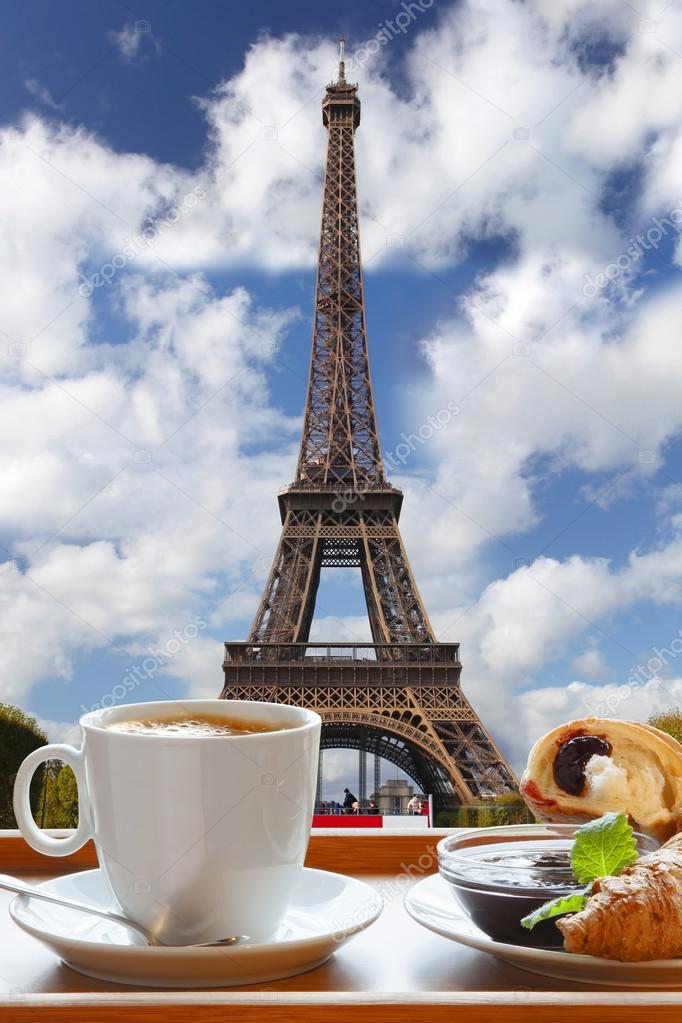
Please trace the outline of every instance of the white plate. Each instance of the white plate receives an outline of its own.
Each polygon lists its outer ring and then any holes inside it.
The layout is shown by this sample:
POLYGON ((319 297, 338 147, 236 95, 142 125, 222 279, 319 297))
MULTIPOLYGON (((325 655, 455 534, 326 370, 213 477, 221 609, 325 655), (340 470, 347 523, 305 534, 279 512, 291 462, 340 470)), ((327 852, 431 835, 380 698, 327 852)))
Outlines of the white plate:
MULTIPOLYGON (((19 926, 49 947, 69 966, 78 972, 104 980, 142 986, 192 988, 260 983, 285 978, 315 968, 329 958, 349 937, 370 925, 380 914, 384 904, 377 891, 363 882, 335 873, 305 868, 302 873, 291 903, 275 941, 261 944, 244 944, 226 948, 148 947, 141 938, 120 925, 20 895, 10 905, 10 915, 19 926)), ((115 907, 106 878, 99 869, 64 876, 41 884, 45 890, 97 906, 115 907)))
POLYGON ((404 902, 407 912, 419 923, 431 930, 464 945, 493 955, 512 965, 528 971, 567 981, 641 989, 682 987, 682 959, 659 960, 639 963, 623 962, 564 952, 538 949, 496 942, 474 925, 461 909, 444 879, 437 874, 421 880, 406 894, 404 902))

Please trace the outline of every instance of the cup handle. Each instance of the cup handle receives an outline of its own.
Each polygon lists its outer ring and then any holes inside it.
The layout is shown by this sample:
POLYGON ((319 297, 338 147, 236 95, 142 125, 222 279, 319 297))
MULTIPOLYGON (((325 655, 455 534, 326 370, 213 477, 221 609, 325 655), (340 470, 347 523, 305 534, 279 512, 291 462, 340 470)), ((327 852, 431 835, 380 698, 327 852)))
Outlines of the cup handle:
POLYGON ((82 847, 92 835, 92 830, 83 765, 83 753, 66 744, 53 744, 38 748, 28 755, 18 770, 13 791, 13 803, 15 816, 22 836, 33 849, 48 856, 62 856, 71 854, 82 847), (77 783, 79 808, 79 824, 73 834, 64 839, 53 838, 36 826, 31 809, 29 794, 31 779, 40 764, 49 760, 60 760, 71 767, 75 775, 77 783))

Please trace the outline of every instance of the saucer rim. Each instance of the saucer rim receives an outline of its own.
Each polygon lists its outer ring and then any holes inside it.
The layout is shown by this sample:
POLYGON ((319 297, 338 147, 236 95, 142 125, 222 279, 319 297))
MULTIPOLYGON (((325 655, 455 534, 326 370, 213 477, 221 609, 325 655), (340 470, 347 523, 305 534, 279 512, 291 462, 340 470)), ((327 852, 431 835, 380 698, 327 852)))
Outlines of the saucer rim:
MULTIPOLYGON (((180 954, 184 956, 201 957, 208 955, 237 958, 247 955, 253 956, 269 954, 275 948, 294 951, 315 945, 323 939, 338 935, 339 945, 372 925, 383 912, 385 901, 380 893, 364 880, 343 873, 304 866, 301 873, 304 878, 314 875, 341 878, 346 886, 350 883, 361 885, 372 895, 377 908, 370 912, 367 918, 346 927, 318 931, 306 937, 264 942, 245 942, 233 946, 221 947, 183 945, 175 946, 156 946, 110 943, 68 937, 35 926, 21 918, 21 911, 31 900, 31 895, 16 895, 9 905, 9 914, 15 924, 38 940, 49 944, 57 942, 65 948, 103 950, 119 955, 143 954, 169 957, 180 954)), ((63 878, 90 875, 105 876, 101 866, 87 870, 75 871, 41 882, 37 887, 53 883, 63 878)), ((287 913, 297 904, 293 903, 287 908, 287 913)), ((288 918, 286 913, 283 922, 288 918)))
POLYGON ((460 944, 509 961, 508 957, 513 957, 514 965, 518 966, 521 958, 539 969, 543 966, 550 970, 553 964, 561 968, 574 965, 579 972, 582 967, 591 969, 600 968, 614 976, 632 970, 646 974, 661 971, 682 976, 682 957, 634 962, 628 962, 550 949, 544 949, 495 941, 473 923, 463 910, 457 910, 453 900, 452 912, 447 918, 450 922, 450 927, 445 924, 441 927, 434 921, 425 919, 430 913, 425 906, 420 916, 416 904, 419 899, 418 890, 425 889, 429 885, 443 885, 447 894, 452 898, 447 889, 447 881, 437 872, 419 881, 406 892, 403 901, 404 908, 411 918, 426 928, 460 944), (473 934, 454 929, 460 921, 475 929, 473 934))

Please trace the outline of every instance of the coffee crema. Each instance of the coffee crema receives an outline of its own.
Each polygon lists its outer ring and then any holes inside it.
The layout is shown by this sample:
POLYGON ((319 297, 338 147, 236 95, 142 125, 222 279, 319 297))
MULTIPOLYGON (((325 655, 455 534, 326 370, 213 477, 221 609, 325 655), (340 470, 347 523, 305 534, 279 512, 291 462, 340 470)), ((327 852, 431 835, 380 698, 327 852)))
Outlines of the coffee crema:
POLYGON ((117 721, 105 726, 110 730, 130 734, 191 737, 205 737, 228 736, 273 732, 287 729, 292 726, 286 724, 236 718, 214 714, 196 713, 183 716, 176 715, 169 717, 154 717, 117 721))

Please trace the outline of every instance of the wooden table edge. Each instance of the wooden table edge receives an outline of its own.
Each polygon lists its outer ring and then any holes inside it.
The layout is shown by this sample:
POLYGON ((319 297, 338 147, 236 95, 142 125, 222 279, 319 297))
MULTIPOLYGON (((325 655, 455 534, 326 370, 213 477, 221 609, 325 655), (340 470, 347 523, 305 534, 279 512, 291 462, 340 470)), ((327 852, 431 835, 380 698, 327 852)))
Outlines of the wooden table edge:
POLYGON ((432 991, 408 993, 403 991, 392 992, 316 991, 232 991, 228 989, 204 990, 152 990, 144 992, 39 993, 0 997, 0 1010, 12 1007, 19 1008, 28 1003, 37 1006, 115 1005, 133 1007, 139 1005, 180 1006, 233 1005, 262 1007, 266 1004, 283 1006, 374 1005, 436 1006, 468 1005, 506 1006, 512 1004, 580 1007, 585 1006, 636 1006, 682 1005, 682 991, 649 990, 628 992, 603 988, 599 991, 573 992, 568 1000, 565 992, 548 992, 517 989, 506 991, 432 991))
MULTIPOLYGON (((453 833, 453 829, 405 830, 331 829, 313 829, 308 848, 305 866, 345 873, 385 874, 390 873, 425 876, 437 870, 436 846, 443 837, 453 833)), ((17 830, 0 830, 0 870, 7 872, 43 873, 68 872, 95 868, 98 864, 94 845, 91 841, 75 853, 65 857, 48 857, 31 849, 17 830)), ((72 833, 66 830, 52 830, 47 833, 57 837, 66 837, 72 833)))
POLYGON ((0 1022, 5 1023, 72 1023, 119 1023, 124 1018, 127 1023, 185 1023, 191 1015, 192 1023, 223 1023, 228 1019, 237 1023, 256 1023, 265 1019, 273 1023, 346 1023, 351 1012, 354 1023, 452 1023, 454 1011, 463 1010, 467 1023, 526 1023, 530 1020, 555 1021, 558 1012, 569 1012, 571 1022, 581 1023, 654 1020, 672 1023, 680 1019, 680 997, 657 992, 625 994, 621 992, 577 994, 568 1000, 563 994, 518 991, 495 993, 485 991, 464 993, 432 992, 428 995, 396 993, 277 993, 277 998, 242 994, 220 992, 176 993, 73 995, 34 995, 21 999, 0 1001, 0 1022))

